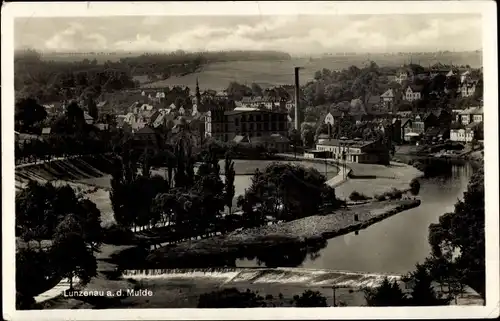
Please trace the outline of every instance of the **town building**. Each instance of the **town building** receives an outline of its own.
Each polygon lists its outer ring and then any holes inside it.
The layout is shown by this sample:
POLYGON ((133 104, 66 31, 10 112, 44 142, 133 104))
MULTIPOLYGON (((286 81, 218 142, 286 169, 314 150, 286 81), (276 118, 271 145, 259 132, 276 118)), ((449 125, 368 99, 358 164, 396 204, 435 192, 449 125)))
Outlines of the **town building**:
POLYGON ((395 78, 396 82, 400 84, 400 85, 404 83, 406 81, 412 81, 413 79, 413 74, 411 70, 401 70, 395 78))
POLYGON ((290 151, 290 140, 286 137, 280 134, 273 134, 269 135, 256 137, 251 137, 249 142, 253 145, 261 145, 265 147, 270 150, 273 150, 279 153, 285 153, 290 151))
POLYGON ((467 81, 462 83, 461 84, 459 88, 459 89, 461 97, 469 97, 473 96, 476 90, 477 81, 467 81))
POLYGON ((457 114, 456 117, 455 121, 464 125, 467 125, 471 123, 478 123, 482 122, 484 117, 483 112, 483 107, 473 107, 462 111, 457 114))
POLYGON ((285 108, 286 104, 286 101, 281 101, 280 99, 272 97, 265 97, 257 96, 255 97, 243 97, 241 101, 241 103, 243 107, 259 108, 264 108, 270 110, 277 110, 281 108, 285 108))
POLYGON ((152 128, 148 126, 145 126, 139 129, 140 130, 135 131, 133 137, 132 137, 134 145, 135 146, 143 148, 147 147, 156 148, 158 147, 158 138, 156 132, 152 128))
POLYGON ((206 113, 205 118, 205 135, 225 142, 233 140, 235 136, 244 135, 248 135, 250 138, 255 137, 260 137, 273 134, 279 134, 287 137, 288 127, 287 113, 283 112, 277 112, 266 110, 240 110, 226 111, 220 108, 213 108, 206 113))
POLYGON ((460 75, 460 83, 462 84, 468 81, 469 79, 470 81, 471 74, 469 70, 468 70, 464 72, 460 75))
MULTIPOLYGON (((362 110, 357 110, 366 113, 373 110, 378 110, 382 104, 382 100, 381 96, 377 95, 369 95, 366 99, 365 103, 361 105, 362 110)), ((352 102, 351 100, 351 106, 353 106, 353 100, 352 102)))
POLYGON ((395 107, 401 100, 401 96, 398 92, 393 89, 388 89, 387 91, 383 93, 380 97, 381 98, 381 102, 385 108, 393 112, 395 112, 395 107))
POLYGON ((389 150, 387 146, 380 141, 365 141, 358 139, 351 140, 347 139, 332 139, 331 138, 318 140, 316 146, 316 150, 329 152, 328 158, 331 158, 335 160, 350 162, 372 164, 388 164, 390 158, 389 155, 389 150))
MULTIPOLYGON (((47 138, 47 136, 40 136, 31 134, 21 133, 15 131, 15 143, 20 147, 22 147, 34 141, 40 141, 44 139, 42 138, 47 138)), ((50 135, 50 128, 48 128, 48 132, 50 135)), ((42 131, 43 133, 43 128, 42 131)))
POLYGON ((472 123, 465 125, 461 123, 456 123, 452 124, 450 131, 450 140, 456 142, 470 143, 475 139, 483 139, 483 121, 478 123, 472 123))
POLYGON ((409 85, 411 86, 408 86, 405 92, 404 99, 407 101, 415 101, 421 99, 422 99, 422 95, 423 87, 421 86, 409 85))
POLYGON ((86 123, 86 124, 90 124, 90 125, 94 123, 94 118, 91 116, 86 112, 84 112, 84 119, 86 123))
POLYGON ((326 159, 330 157, 330 152, 326 151, 310 150, 305 150, 303 156, 305 157, 303 158, 313 159, 317 159, 321 158, 322 159, 326 159))

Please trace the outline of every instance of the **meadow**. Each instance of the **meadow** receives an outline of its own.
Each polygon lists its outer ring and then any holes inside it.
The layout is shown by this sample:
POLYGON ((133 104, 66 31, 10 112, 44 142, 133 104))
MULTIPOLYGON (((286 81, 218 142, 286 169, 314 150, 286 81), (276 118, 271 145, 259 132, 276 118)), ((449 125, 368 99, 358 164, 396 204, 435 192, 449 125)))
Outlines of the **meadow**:
POLYGON ((188 87, 194 92, 197 78, 201 90, 209 89, 216 90, 222 90, 227 88, 230 82, 234 81, 245 84, 257 83, 263 88, 279 85, 292 84, 294 80, 294 67, 299 66, 304 68, 301 72, 301 83, 304 84, 313 79, 315 72, 324 68, 332 70, 341 70, 352 65, 362 67, 371 61, 376 62, 379 67, 400 66, 411 61, 427 67, 436 63, 460 65, 469 65, 473 67, 482 67, 482 54, 478 52, 472 52, 450 53, 417 53, 412 55, 408 54, 363 54, 344 56, 337 55, 311 59, 307 58, 293 58, 289 60, 275 61, 241 61, 214 63, 206 65, 198 72, 179 77, 175 77, 143 85, 144 88, 156 88, 178 86, 188 87))

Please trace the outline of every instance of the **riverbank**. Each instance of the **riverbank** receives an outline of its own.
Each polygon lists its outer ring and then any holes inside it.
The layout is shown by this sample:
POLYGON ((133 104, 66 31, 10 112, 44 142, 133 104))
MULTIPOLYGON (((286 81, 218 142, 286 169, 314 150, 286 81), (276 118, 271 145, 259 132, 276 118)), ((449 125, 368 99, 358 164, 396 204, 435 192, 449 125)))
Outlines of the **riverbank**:
POLYGON ((153 251, 146 259, 147 265, 151 267, 159 267, 164 265, 175 268, 175 262, 205 257, 225 255, 240 255, 245 252, 250 253, 264 251, 277 245, 288 244, 296 244, 321 241, 364 228, 395 214, 420 205, 420 200, 400 200, 398 201, 385 201, 353 206, 337 210, 333 214, 311 216, 289 222, 235 232, 222 236, 218 236, 208 239, 184 242, 176 245, 166 246, 153 251))

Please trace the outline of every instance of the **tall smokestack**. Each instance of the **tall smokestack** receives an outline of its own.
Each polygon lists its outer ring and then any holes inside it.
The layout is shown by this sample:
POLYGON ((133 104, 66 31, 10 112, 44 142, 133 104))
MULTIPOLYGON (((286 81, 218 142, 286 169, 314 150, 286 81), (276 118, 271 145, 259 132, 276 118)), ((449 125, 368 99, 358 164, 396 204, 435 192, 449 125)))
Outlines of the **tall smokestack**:
POLYGON ((299 111, 300 105, 300 90, 299 77, 299 73, 300 67, 295 67, 295 120, 294 118, 295 125, 295 129, 299 131, 300 131, 299 111))

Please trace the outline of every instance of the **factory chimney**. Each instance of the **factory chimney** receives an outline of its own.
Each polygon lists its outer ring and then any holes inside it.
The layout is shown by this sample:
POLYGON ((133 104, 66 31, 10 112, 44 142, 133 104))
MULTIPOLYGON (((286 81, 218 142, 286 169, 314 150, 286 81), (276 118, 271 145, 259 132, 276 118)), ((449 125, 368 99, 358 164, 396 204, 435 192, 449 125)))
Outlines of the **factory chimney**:
POLYGON ((294 121, 296 130, 300 131, 299 111, 300 105, 300 92, 299 75, 299 71, 302 67, 295 67, 295 117, 294 121))

